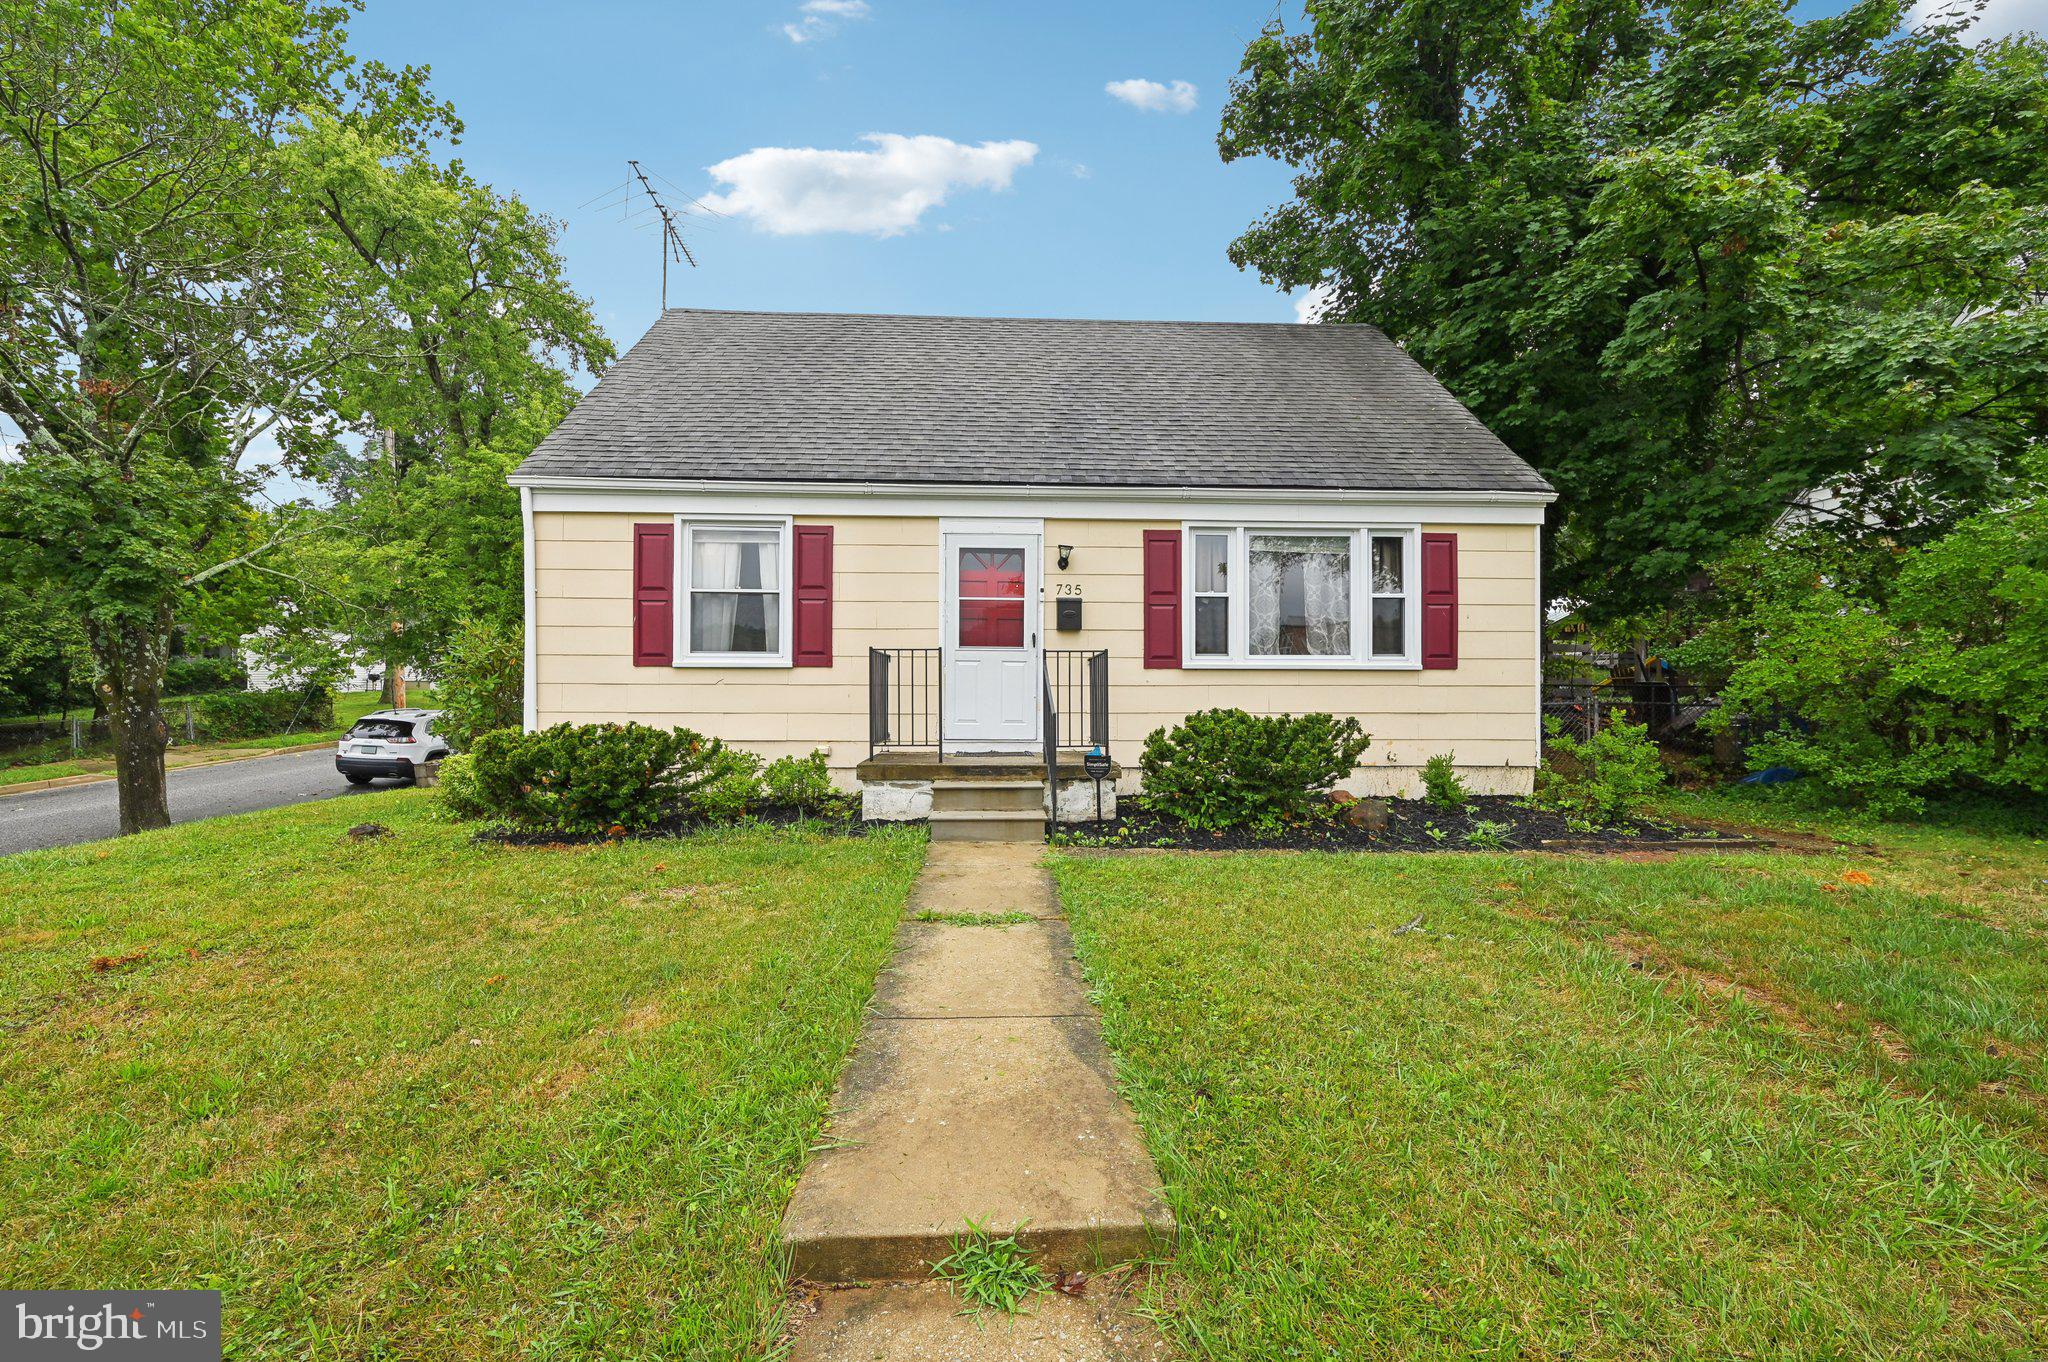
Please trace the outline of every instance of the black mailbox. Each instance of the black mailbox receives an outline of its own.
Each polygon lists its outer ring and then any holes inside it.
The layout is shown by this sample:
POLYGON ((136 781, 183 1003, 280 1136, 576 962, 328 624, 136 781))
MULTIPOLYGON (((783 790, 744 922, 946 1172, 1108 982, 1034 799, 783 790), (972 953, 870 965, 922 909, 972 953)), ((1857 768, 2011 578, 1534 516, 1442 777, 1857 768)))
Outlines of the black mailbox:
POLYGON ((1075 596, 1055 597, 1056 613, 1056 629, 1063 632, 1078 631, 1083 628, 1082 611, 1082 598, 1075 596))

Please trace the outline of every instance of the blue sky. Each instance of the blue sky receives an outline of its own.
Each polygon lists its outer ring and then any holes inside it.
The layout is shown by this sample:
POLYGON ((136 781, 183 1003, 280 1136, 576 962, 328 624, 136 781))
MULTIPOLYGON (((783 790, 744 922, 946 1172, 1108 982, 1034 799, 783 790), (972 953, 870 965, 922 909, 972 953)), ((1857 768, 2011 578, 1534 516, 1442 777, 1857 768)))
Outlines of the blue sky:
POLYGON ((425 63, 467 125, 459 154, 479 177, 562 220, 570 277, 622 345, 640 336, 658 312, 659 264, 651 218, 621 224, 619 185, 629 156, 727 215, 691 214, 684 231, 701 267, 670 274, 670 305, 766 309, 1293 321, 1293 303, 1224 258, 1232 236, 1287 193, 1287 170, 1271 162, 1222 164, 1214 147, 1219 110, 1245 45, 1274 12, 1271 0, 1007 5, 871 0, 745 0, 734 3, 423 3, 419 0, 370 0, 353 25, 356 50, 389 62, 425 63))
MULTIPOLYGON (((679 207, 692 195, 725 215, 690 210, 684 230, 700 268, 671 270, 670 304, 728 308, 1276 321, 1297 320, 1295 302, 1228 264, 1225 247, 1244 226, 1287 196, 1287 168, 1265 160, 1224 166, 1214 149, 1219 112, 1245 45, 1277 11, 1274 0, 1105 0, 1018 5, 910 0, 725 0, 721 3, 370 0, 353 26, 357 50, 391 62, 425 63, 467 124, 460 154, 480 177, 560 219, 571 279, 622 347, 641 335, 658 311, 660 271, 656 232, 642 202, 614 192, 637 157, 679 207)), ((2048 0, 1991 0, 1980 32, 1992 36, 2048 20, 2048 0)), ((1803 16, 1838 9, 1841 0, 1803 0, 1803 16)))

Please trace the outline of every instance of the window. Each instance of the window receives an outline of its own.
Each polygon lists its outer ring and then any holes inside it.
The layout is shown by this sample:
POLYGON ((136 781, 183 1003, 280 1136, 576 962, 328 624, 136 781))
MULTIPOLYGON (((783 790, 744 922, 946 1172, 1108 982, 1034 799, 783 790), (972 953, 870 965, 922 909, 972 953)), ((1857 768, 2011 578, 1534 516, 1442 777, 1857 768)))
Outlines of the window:
POLYGON ((687 642, 687 651, 679 650, 678 663, 788 664, 784 596, 790 539, 787 525, 686 524, 682 527, 681 580, 678 596, 679 636, 687 642))
POLYGON ((1417 666, 1411 563, 1416 530, 1353 527, 1205 526, 1187 530, 1186 565, 1187 592, 1186 653, 1192 665, 1400 667, 1417 666))
POLYGON ((1193 536, 1192 564, 1189 579, 1193 602, 1193 655, 1227 657, 1230 651, 1229 626, 1228 567, 1230 536, 1222 533, 1198 533, 1193 536))
POLYGON ((960 548, 957 567, 957 646, 964 648, 985 647, 1023 647, 1025 630, 1025 550, 1001 547, 960 548))

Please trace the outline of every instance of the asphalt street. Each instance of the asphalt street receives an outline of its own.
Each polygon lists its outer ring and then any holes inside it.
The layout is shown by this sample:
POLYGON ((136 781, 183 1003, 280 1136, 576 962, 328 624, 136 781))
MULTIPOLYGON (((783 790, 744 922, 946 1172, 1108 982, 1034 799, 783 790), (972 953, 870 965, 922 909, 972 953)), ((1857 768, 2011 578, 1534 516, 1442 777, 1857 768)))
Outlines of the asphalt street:
MULTIPOLYGON (((332 749, 214 763, 174 769, 167 773, 169 806, 173 821, 180 823, 389 787, 393 782, 379 781, 365 787, 350 786, 335 768, 332 749)), ((115 783, 109 780, 13 795, 0 794, 0 855, 91 841, 116 835, 119 827, 115 783)))

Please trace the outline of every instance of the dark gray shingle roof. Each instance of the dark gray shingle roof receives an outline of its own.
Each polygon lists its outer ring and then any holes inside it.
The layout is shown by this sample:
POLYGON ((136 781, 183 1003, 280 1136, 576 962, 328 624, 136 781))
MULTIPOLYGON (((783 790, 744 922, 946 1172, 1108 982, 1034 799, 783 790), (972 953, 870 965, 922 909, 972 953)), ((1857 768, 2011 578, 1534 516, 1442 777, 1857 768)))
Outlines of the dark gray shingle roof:
POLYGON ((1548 485, 1382 332, 1370 326, 1097 321, 677 310, 666 312, 522 465, 517 476, 1059 485, 1394 490, 1548 491, 1548 485))

